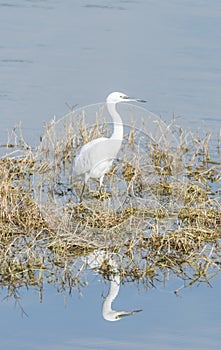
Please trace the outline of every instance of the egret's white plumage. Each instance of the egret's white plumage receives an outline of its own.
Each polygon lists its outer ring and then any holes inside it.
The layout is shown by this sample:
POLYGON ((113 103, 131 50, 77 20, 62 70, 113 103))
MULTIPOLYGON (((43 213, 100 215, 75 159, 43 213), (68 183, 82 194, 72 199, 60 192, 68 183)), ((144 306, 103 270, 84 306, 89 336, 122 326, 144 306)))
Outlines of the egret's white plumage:
POLYGON ((121 117, 116 109, 116 104, 122 102, 136 101, 141 102, 146 102, 142 100, 134 98, 131 98, 124 94, 119 92, 113 92, 107 97, 106 102, 107 108, 113 120, 113 127, 114 125, 113 133, 110 138, 102 137, 93 140, 84 145, 74 160, 73 175, 78 177, 83 175, 84 179, 84 184, 81 195, 81 200, 83 193, 85 184, 87 183, 90 178, 96 179, 100 179, 100 187, 102 186, 103 178, 106 173, 110 170, 111 166, 119 151, 122 143, 123 137, 123 125, 121 117))

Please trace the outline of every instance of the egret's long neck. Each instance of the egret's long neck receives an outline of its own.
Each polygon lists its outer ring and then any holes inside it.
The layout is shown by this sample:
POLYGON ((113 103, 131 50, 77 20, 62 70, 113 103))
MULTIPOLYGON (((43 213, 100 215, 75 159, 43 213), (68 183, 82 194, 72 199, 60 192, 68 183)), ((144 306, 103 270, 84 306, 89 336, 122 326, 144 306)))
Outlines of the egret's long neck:
POLYGON ((119 114, 116 109, 116 103, 113 103, 107 102, 107 107, 110 114, 113 120, 114 127, 112 136, 110 137, 113 139, 121 140, 122 142, 123 136, 123 125, 122 120, 119 114))
POLYGON ((110 281, 110 288, 107 296, 104 301, 103 306, 103 315, 106 319, 106 315, 107 315, 112 312, 112 303, 117 296, 119 292, 120 286, 120 276, 118 275, 116 275, 113 280, 110 281))
POLYGON ((112 278, 114 279, 110 281, 110 287, 108 295, 106 298, 106 302, 108 299, 108 302, 111 304, 117 296, 119 292, 120 286, 120 277, 118 274, 112 278))

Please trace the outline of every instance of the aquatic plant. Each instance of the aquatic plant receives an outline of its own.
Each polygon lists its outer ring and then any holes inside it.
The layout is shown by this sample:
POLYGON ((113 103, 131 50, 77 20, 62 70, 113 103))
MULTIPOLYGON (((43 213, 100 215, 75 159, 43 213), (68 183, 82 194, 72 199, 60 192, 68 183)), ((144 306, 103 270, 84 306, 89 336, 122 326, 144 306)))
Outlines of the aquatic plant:
MULTIPOLYGON (((99 193, 96 181, 92 181, 85 191, 85 200, 81 203, 77 202, 82 183, 74 180, 71 172, 73 158, 80 146, 95 137, 110 133, 111 124, 104 122, 103 112, 96 115, 96 120, 90 128, 85 122, 85 110, 78 114, 78 118, 73 118, 72 112, 58 123, 52 121, 45 129, 45 134, 38 149, 34 151, 23 142, 14 150, 8 153, 0 159, 0 283, 3 290, 7 290, 6 295, 16 297, 20 287, 37 287, 42 300, 44 282, 52 284, 60 291, 67 290, 71 293, 73 288, 78 290, 87 285, 87 277, 84 272, 85 268, 85 256, 92 252, 102 249, 113 255, 122 281, 142 283, 147 288, 155 286, 165 279, 165 275, 176 276, 183 280, 183 287, 204 282, 209 284, 212 277, 220 271, 221 202, 220 195, 221 163, 220 158, 220 139, 209 133, 202 135, 183 130, 175 125, 166 126, 159 117, 154 131, 151 135, 131 122, 126 131, 126 140, 123 144, 119 158, 105 177, 105 186, 99 193)), ((107 279, 113 272, 105 259, 97 270, 107 279)))

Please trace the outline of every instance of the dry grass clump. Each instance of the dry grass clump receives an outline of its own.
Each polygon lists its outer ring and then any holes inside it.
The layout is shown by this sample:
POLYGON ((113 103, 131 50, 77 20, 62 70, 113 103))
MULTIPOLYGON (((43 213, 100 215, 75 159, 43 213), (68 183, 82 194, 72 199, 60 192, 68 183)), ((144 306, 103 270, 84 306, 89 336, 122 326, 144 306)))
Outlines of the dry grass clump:
MULTIPOLYGON (((140 281, 148 288, 163 280, 166 272, 177 276, 187 283, 206 282, 220 270, 221 205, 220 194, 221 167, 219 142, 215 145, 208 135, 200 136, 174 128, 165 126, 160 119, 155 120, 151 133, 142 128, 126 127, 126 137, 119 156, 110 173, 106 175, 104 188, 99 193, 96 181, 91 181, 85 192, 84 200, 80 205, 78 198, 83 183, 72 178, 72 160, 80 146, 94 138, 111 132, 111 125, 104 121, 102 108, 90 128, 86 127, 85 112, 76 116, 71 114, 58 123, 52 122, 46 129, 45 135, 37 152, 26 151, 20 158, 14 155, 3 157, 0 161, 0 285, 8 289, 8 293, 16 296, 16 291, 23 286, 34 286, 39 289, 41 299, 44 282, 52 283, 60 290, 78 288, 86 284, 84 272, 86 265, 86 255, 105 251, 111 254, 123 281, 140 281)), ((104 260, 97 268, 104 277, 108 278, 113 273, 109 260, 104 260)))
POLYGON ((25 285, 35 285, 36 283, 33 270, 39 268, 41 259, 32 249, 37 238, 36 233, 38 234, 42 231, 44 226, 38 206, 32 196, 32 190, 31 179, 34 161, 33 156, 30 152, 26 152, 22 157, 10 156, 5 157, 0 160, 0 225, 0 261, 1 271, 0 278, 1 286, 7 287, 10 293, 18 287, 25 285))

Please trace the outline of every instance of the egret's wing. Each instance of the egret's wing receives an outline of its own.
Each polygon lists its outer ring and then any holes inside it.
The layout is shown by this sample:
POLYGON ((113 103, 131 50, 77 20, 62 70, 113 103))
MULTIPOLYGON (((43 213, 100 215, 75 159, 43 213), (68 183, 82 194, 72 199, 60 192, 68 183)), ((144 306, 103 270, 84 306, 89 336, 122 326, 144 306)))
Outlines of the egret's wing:
POLYGON ((102 138, 95 139, 82 146, 82 147, 79 152, 76 156, 74 160, 74 165, 73 170, 75 175, 80 175, 84 174, 89 171, 90 171, 92 162, 94 161, 94 157, 95 157, 94 153, 96 145, 98 145, 108 139, 104 137, 100 137, 102 138))
POLYGON ((112 161, 116 156, 120 148, 121 144, 121 140, 114 140, 110 138, 101 137, 97 139, 93 140, 86 144, 81 148, 80 153, 76 157, 74 161, 74 172, 77 176, 82 175, 94 169, 103 162, 105 162, 108 160, 112 161))

